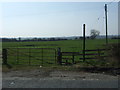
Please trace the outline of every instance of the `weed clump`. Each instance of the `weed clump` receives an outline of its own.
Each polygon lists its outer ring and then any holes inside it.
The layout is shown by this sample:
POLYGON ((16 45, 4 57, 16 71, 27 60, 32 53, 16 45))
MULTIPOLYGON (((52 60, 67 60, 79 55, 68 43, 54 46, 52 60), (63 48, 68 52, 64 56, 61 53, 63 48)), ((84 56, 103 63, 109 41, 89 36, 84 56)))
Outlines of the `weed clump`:
POLYGON ((106 49, 108 49, 106 53, 107 53, 108 57, 109 58, 105 58, 107 59, 107 63, 113 67, 117 67, 120 68, 120 58, 119 60, 120 52, 119 54, 120 48, 120 43, 116 43, 118 44, 110 44, 106 46, 106 49))

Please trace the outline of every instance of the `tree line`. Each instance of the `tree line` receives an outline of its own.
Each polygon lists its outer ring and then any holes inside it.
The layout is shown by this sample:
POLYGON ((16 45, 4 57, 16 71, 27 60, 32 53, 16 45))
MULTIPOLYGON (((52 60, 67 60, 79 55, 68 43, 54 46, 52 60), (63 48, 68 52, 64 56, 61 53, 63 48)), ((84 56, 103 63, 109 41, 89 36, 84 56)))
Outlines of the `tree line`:
POLYGON ((1 38, 1 40, 0 41, 5 42, 18 42, 31 41, 56 41, 63 40, 67 40, 69 39, 56 38, 35 38, 23 39, 19 37, 20 38, 1 38))

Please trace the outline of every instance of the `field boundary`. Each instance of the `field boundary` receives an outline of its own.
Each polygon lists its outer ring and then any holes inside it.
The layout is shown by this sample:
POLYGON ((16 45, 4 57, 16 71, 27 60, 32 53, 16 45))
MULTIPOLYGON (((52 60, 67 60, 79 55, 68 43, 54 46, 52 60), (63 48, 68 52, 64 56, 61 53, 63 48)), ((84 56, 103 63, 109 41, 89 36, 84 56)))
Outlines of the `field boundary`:
POLYGON ((41 65, 42 66, 48 64, 50 65, 55 64, 55 65, 58 64, 62 65, 63 64, 67 64, 65 65, 72 64, 76 64, 76 62, 78 63, 86 61, 90 61, 91 62, 93 60, 97 60, 102 58, 102 59, 107 57, 107 55, 105 55, 106 50, 109 50, 107 49, 90 49, 83 51, 85 52, 84 54, 82 50, 81 52, 62 52, 60 47, 59 49, 58 47, 57 51, 55 48, 5 48, 7 49, 3 49, 3 64, 10 63, 19 64, 17 65, 22 64, 23 64, 23 63, 27 65, 33 65, 34 62, 36 66, 37 65, 41 65), (11 58, 12 62, 9 61, 11 58))

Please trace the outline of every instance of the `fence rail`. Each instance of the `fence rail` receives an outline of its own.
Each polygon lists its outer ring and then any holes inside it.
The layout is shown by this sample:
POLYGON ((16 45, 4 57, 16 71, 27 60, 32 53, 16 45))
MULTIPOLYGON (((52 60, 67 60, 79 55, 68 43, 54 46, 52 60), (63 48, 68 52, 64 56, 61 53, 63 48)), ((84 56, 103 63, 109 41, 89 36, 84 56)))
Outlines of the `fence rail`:
POLYGON ((111 50, 109 49, 93 49, 91 50, 84 50, 89 52, 90 51, 100 51, 111 50))
MULTIPOLYGON (((61 54, 60 58, 61 56, 61 63, 64 62, 72 61, 73 65, 76 61, 76 58, 75 57, 79 57, 79 59, 78 61, 89 60, 95 60, 107 57, 105 54, 105 51, 110 49, 93 49, 89 50, 85 50, 85 52, 84 54, 82 50, 80 54, 80 52, 61 52, 60 56, 61 54), (83 56, 84 56, 84 57, 83 58, 83 56)), ((78 59, 78 58, 77 58, 77 59, 78 59)))
MULTIPOLYGON (((111 49, 94 49, 90 50, 85 50, 85 55, 84 53, 85 57, 85 58, 79 58, 82 59, 86 59, 84 60, 88 59, 86 60, 90 59, 88 60, 92 59, 90 60, 95 59, 93 60, 104 58, 108 56, 105 55, 105 51, 109 50, 111 49), (89 56, 90 57, 88 57, 88 56, 89 56), (86 57, 86 56, 87 56, 87 57, 86 57)), ((82 53, 81 55, 83 55, 82 53)))

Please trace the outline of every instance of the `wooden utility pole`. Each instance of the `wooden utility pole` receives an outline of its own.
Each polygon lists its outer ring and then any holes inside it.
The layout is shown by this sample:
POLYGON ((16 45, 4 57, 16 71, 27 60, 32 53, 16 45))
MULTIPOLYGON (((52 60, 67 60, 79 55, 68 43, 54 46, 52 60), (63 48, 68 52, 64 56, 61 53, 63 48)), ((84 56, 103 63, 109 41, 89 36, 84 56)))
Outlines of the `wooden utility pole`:
POLYGON ((85 61, 85 24, 83 24, 83 61, 85 61))
POLYGON ((105 4, 105 17, 106 29, 106 44, 108 44, 108 40, 107 31, 107 4, 105 4))

